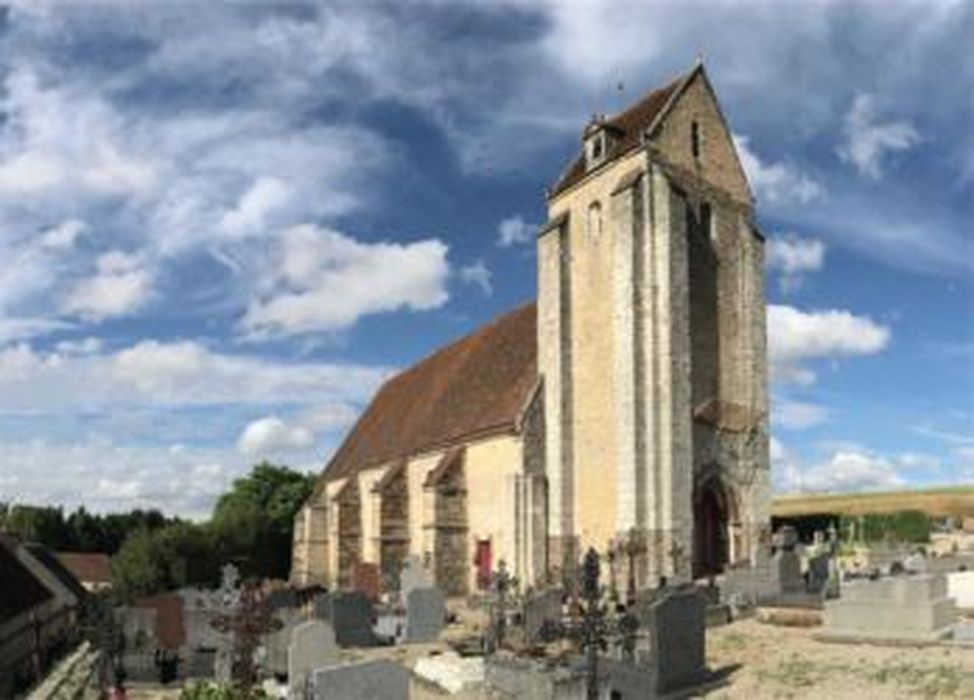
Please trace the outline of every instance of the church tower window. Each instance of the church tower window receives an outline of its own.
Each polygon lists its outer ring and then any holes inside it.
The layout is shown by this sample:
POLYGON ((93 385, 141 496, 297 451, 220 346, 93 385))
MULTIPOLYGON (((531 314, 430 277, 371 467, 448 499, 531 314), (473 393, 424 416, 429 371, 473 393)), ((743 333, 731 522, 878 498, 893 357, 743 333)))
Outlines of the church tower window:
POLYGON ((601 236, 603 224, 602 217, 602 210, 600 202, 594 202, 589 205, 588 211, 587 232, 587 238, 589 242, 594 243, 598 241, 601 236))
POLYGON ((691 151, 694 159, 699 159, 700 155, 700 130, 698 122, 694 120, 691 124, 691 151))

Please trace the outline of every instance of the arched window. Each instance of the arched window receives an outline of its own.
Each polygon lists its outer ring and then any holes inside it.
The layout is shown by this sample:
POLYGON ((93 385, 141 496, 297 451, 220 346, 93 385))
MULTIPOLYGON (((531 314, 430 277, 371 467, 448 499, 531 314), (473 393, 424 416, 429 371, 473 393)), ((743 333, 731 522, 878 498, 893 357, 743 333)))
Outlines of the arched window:
POLYGON ((601 204, 597 201, 590 204, 588 210, 587 233, 587 237, 590 242, 597 242, 601 236, 603 224, 601 204))

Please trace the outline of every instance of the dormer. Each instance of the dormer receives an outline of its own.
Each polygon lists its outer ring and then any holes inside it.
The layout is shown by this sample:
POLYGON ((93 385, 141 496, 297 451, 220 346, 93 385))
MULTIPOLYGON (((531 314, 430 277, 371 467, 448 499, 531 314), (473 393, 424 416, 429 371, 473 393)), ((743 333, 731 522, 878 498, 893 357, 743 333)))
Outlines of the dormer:
POLYGON ((585 167, 586 172, 593 170, 611 158, 618 139, 623 132, 606 121, 605 115, 595 115, 585 130, 583 139, 584 143, 585 167))

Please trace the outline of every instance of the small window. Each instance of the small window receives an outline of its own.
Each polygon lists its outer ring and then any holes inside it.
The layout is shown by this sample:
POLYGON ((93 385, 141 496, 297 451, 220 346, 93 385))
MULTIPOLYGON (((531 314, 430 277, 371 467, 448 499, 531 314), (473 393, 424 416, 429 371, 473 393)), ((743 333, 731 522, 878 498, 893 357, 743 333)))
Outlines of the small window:
POLYGON ((698 122, 693 121, 691 125, 691 149, 694 160, 700 158, 700 131, 698 122))
POLYGON ((589 242, 597 242, 601 236, 603 223, 602 220, 602 210, 599 202, 593 202, 589 207, 588 212, 587 231, 587 235, 589 242))
POLYGON ((599 134, 593 139, 592 146, 592 161, 597 162, 602 158, 603 152, 603 138, 601 134, 599 134))
POLYGON ((704 236, 711 241, 715 241, 715 230, 712 224, 712 217, 711 206, 706 201, 700 204, 700 222, 701 230, 704 236))

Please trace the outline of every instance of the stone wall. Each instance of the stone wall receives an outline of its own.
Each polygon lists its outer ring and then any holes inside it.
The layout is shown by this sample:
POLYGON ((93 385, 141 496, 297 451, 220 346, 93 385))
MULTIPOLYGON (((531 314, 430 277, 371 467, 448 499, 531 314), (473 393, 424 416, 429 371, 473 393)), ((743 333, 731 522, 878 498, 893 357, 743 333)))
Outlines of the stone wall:
POLYGON ((395 471, 388 480, 384 480, 378 493, 380 500, 380 529, 379 562, 382 587, 384 591, 394 591, 399 589, 399 575, 406 557, 409 552, 409 492, 405 465, 391 467, 395 471))
POLYGON ((338 553, 337 582, 340 587, 346 587, 351 584, 353 570, 356 564, 362 561, 362 539, 361 506, 362 502, 359 484, 357 478, 351 477, 336 499, 338 522, 338 553))

